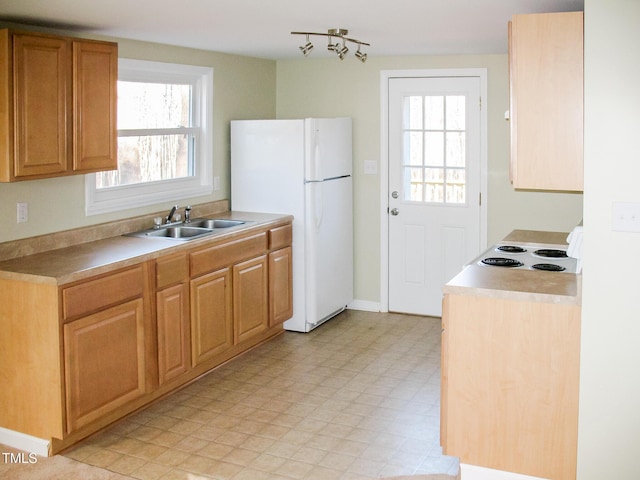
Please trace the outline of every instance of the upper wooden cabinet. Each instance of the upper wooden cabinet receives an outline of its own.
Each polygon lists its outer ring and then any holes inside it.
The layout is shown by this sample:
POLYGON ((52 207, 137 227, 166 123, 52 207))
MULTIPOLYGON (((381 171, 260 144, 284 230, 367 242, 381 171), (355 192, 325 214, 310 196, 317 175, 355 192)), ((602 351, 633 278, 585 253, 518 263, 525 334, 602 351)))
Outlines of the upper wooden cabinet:
POLYGON ((117 169, 117 143, 116 116, 117 94, 117 44, 113 43, 7 30, 0 31, 0 135, 2 146, 0 153, 0 181, 6 182, 117 169))
POLYGON ((583 12, 569 12, 562 13, 514 15, 509 25, 510 118, 511 136, 511 180, 515 188, 564 191, 583 191, 583 12))

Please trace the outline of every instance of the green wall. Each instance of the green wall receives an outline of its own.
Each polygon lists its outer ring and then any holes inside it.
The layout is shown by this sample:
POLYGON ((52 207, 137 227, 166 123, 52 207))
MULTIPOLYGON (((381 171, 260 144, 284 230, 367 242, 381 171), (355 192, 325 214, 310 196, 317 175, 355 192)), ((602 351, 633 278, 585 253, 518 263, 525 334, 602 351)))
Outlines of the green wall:
POLYGON ((384 70, 487 68, 488 140, 488 207, 487 244, 495 243, 514 229, 569 231, 582 219, 582 194, 515 191, 509 181, 509 125, 504 116, 509 107, 507 55, 376 57, 373 48, 365 65, 350 56, 341 62, 336 58, 304 58, 277 62, 277 118, 294 118, 316 116, 349 116, 353 118, 354 170, 355 299, 377 303, 380 299, 380 214, 387 204, 381 205, 380 175, 364 175, 364 160, 380 160, 381 105, 380 74, 384 70))
MULTIPOLYGON (((84 175, 20 182, 9 184, 0 182, 0 242, 35 236, 169 209, 175 202, 182 206, 229 198, 230 173, 229 162, 230 139, 229 122, 234 119, 271 118, 275 116, 276 63, 273 61, 149 43, 92 36, 87 37, 116 41, 119 45, 119 57, 212 67, 214 71, 214 132, 213 147, 214 175, 221 177, 221 189, 208 196, 187 199, 171 200, 164 203, 107 214, 86 216, 84 212, 84 175), (29 202, 29 222, 20 224, 16 223, 16 202, 29 202)), ((72 36, 82 36, 81 34, 47 30, 49 32, 72 36)))

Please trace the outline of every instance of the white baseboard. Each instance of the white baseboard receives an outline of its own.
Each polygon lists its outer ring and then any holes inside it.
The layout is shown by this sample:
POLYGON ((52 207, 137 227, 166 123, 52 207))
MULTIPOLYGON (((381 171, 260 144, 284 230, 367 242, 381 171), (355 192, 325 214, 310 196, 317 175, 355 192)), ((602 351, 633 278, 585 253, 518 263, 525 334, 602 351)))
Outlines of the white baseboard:
POLYGON ((45 457, 50 456, 50 443, 49 441, 32 436, 19 432, 0 427, 0 443, 10 447, 30 453, 34 453, 39 456, 45 457))
POLYGON ((356 299, 347 305, 347 309, 356 310, 375 312, 379 312, 381 311, 379 302, 375 302, 363 300, 358 300, 356 299))
POLYGON ((461 480, 545 480, 539 477, 535 477, 509 472, 497 470, 471 465, 460 463, 461 480))

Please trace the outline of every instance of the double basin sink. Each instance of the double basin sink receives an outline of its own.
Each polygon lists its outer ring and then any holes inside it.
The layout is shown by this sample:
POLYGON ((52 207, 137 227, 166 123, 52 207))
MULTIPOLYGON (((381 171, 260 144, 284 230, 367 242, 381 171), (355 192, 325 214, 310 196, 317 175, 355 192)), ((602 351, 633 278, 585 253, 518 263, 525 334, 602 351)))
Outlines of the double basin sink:
POLYGON ((241 220, 217 219, 211 219, 200 218, 192 220, 188 223, 176 223, 161 225, 155 228, 126 234, 127 236, 131 236, 145 238, 162 238, 180 241, 186 241, 198 239, 204 236, 227 231, 231 228, 240 226, 249 223, 254 223, 241 220))

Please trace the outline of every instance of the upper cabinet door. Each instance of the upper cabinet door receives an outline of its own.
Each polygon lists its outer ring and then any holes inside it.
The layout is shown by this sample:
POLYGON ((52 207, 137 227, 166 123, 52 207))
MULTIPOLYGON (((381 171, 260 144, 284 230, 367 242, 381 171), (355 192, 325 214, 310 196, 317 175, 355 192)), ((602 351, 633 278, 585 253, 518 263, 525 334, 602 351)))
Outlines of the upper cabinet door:
POLYGON ((0 29, 0 183, 117 169, 117 74, 118 52, 116 43, 0 29))
POLYGON ((74 91, 73 95, 74 121, 73 133, 74 141, 73 171, 91 172, 117 169, 117 120, 116 116, 117 96, 117 45, 84 41, 73 41, 73 77, 74 91))
POLYGON ((14 173, 16 177, 61 173, 67 170, 70 147, 68 118, 67 113, 70 102, 70 65, 69 44, 64 38, 57 38, 15 34, 13 38, 13 94, 15 110, 14 116, 15 120, 13 133, 14 151, 14 173))
POLYGON ((583 191, 583 12, 561 13, 514 15, 511 23, 509 48, 510 82, 511 167, 512 180, 514 188, 565 191, 583 191))

